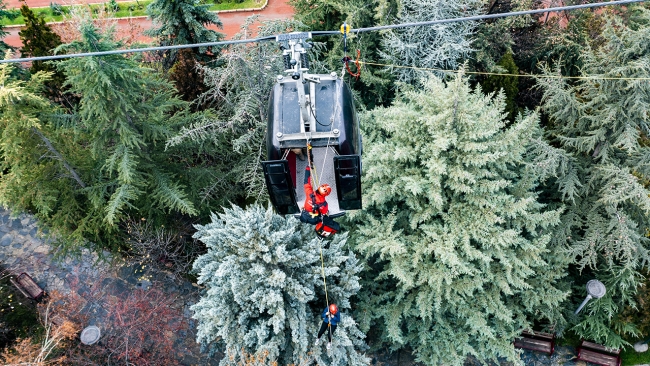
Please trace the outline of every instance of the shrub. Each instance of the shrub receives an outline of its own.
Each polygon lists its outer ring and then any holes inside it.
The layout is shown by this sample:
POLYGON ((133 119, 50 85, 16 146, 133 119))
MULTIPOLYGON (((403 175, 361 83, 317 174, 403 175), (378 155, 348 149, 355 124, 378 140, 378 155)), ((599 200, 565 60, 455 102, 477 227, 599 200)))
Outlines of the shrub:
POLYGON ((119 10, 119 6, 116 0, 110 0, 105 6, 106 10, 111 12, 115 12, 119 10))
POLYGON ((50 6, 50 11, 53 16, 59 16, 63 14, 64 12, 64 8, 59 4, 51 2, 49 8, 50 6))

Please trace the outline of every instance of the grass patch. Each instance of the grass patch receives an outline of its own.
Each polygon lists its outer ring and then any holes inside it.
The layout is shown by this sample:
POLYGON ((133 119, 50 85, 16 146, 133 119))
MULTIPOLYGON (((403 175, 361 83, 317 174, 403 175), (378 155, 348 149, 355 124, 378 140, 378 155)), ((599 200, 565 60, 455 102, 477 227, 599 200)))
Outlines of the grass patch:
POLYGON ((637 353, 632 347, 628 347, 628 349, 624 350, 621 354, 622 366, 630 366, 644 364, 650 364, 650 350, 643 353, 637 353))
POLYGON ((211 12, 212 11, 233 10, 251 8, 260 8, 265 2, 265 0, 246 0, 240 3, 232 2, 223 2, 220 4, 213 4, 210 8, 211 12))
MULTIPOLYGON (((146 16, 146 8, 153 0, 144 0, 136 2, 118 2, 118 7, 113 16, 115 18, 124 18, 134 16, 146 16)), ((210 3, 210 11, 214 11, 233 10, 249 8, 259 8, 263 5, 265 0, 246 0, 240 3, 233 1, 228 2, 224 1, 218 4, 210 3)), ((35 14, 44 16, 46 22, 59 22, 63 20, 63 14, 69 13, 71 6, 58 6, 58 11, 51 7, 31 8, 35 14)), ((0 20, 0 24, 4 26, 15 25, 24 25, 24 20, 21 14, 16 19, 10 19, 4 18, 0 20)), ((108 8, 109 4, 107 1, 105 4, 90 5, 91 11, 96 12, 102 7, 108 8)), ((18 9, 11 9, 18 11, 18 9)))
POLYGON ((560 346, 566 346, 577 347, 580 343, 581 338, 576 334, 570 330, 565 332, 561 338, 557 338, 556 340, 556 344, 560 346))

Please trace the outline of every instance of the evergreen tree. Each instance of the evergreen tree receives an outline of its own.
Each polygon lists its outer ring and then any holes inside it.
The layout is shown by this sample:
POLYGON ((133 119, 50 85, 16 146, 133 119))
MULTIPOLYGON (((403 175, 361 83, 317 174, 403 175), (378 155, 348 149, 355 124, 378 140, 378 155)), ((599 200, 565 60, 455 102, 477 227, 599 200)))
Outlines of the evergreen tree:
MULTIPOLYGON (((650 86, 646 80, 633 78, 650 78, 650 49, 647 40, 650 35, 650 11, 635 6, 640 16, 624 25, 619 18, 610 17, 603 33, 604 43, 600 49, 584 48, 583 55, 582 79, 571 85, 567 80, 559 78, 541 78, 539 84, 544 91, 544 107, 551 121, 550 138, 564 149, 542 159, 562 161, 554 189, 557 193, 554 198, 562 201, 567 207, 555 239, 559 244, 567 247, 579 270, 589 277, 601 280, 607 287, 606 297, 589 303, 574 330, 581 336, 615 347, 626 344, 622 336, 636 333, 635 327, 616 316, 627 306, 635 306, 634 296, 643 279, 650 258, 648 232, 650 225, 650 191, 647 186, 650 179, 650 158, 648 114, 650 107, 650 86)), ((559 73, 546 69, 548 75, 554 77, 559 73)), ((579 298, 584 295, 582 281, 579 298)), ((580 299, 575 297, 576 306, 580 299)))
MULTIPOLYGON (((271 43, 259 43, 257 44, 233 44, 220 53, 216 61, 221 67, 199 67, 205 77, 204 82, 209 89, 196 103, 214 106, 211 117, 201 119, 192 124, 181 127, 180 133, 169 139, 168 146, 187 149, 191 146, 200 146, 203 151, 223 163, 218 166, 217 183, 203 191, 204 197, 233 196, 233 193, 240 193, 252 199, 262 199, 267 194, 259 162, 265 159, 265 137, 269 104, 268 99, 277 75, 283 74, 284 70, 282 59, 276 45, 271 43), (237 186, 237 190, 233 190, 233 186, 237 186)), ((300 29, 305 26, 297 22, 283 20, 281 21, 263 22, 258 32, 259 37, 286 32, 292 29, 300 29)), ((258 17, 250 17, 242 27, 242 31, 232 39, 246 39, 258 17)))
MULTIPOLYGON (((493 71, 497 70, 496 66, 502 56, 508 52, 512 52, 517 56, 512 50, 518 46, 519 38, 523 35, 533 37, 540 36, 538 32, 531 32, 531 27, 539 23, 539 19, 532 16, 518 16, 490 20, 478 23, 472 42, 473 53, 468 61, 473 69, 485 71, 493 71)), ((486 13, 490 14, 513 12, 534 9, 542 4, 531 0, 522 0, 500 1, 484 1, 486 13)))
MULTIPOLYGON (((181 49, 178 53, 175 65, 169 70, 169 79, 174 82, 176 88, 184 101, 192 102, 196 101, 201 95, 207 91, 207 88, 203 81, 204 77, 203 72, 196 69, 199 65, 194 58, 194 53, 189 49, 181 49)), ((197 109, 201 107, 196 104, 197 109)))
MULTIPOLYGON (((37 16, 34 13, 26 4, 23 4, 20 9, 22 15, 25 22, 25 27, 18 32, 22 43, 21 54, 26 57, 35 57, 52 55, 55 48, 62 44, 60 37, 45 23, 44 15, 42 13, 37 16)), ((52 79, 48 83, 49 91, 49 95, 58 97, 61 93, 61 87, 64 81, 64 77, 61 73, 57 72, 55 67, 50 63, 45 63, 42 61, 33 61, 30 70, 33 74, 39 71, 47 71, 53 73, 52 79)))
POLYGON ((256 205, 245 210, 235 206, 218 215, 212 215, 211 223, 197 227, 198 231, 194 236, 206 244, 208 251, 194 262, 194 269, 198 274, 198 283, 207 286, 206 294, 192 308, 198 321, 197 341, 204 345, 223 346, 226 354, 220 365, 239 365, 241 354, 265 354, 270 362, 276 361, 280 364, 301 364, 312 359, 319 365, 368 365, 370 360, 358 351, 365 348, 363 337, 349 311, 351 307, 350 299, 359 289, 358 277, 361 267, 354 255, 344 250, 347 236, 341 233, 328 242, 317 239, 311 226, 304 225, 294 218, 285 218, 256 205), (320 314, 326 306, 326 296, 330 303, 336 303, 342 311, 342 320, 333 336, 332 351, 326 353, 323 345, 313 346, 321 321, 320 314), (324 287, 323 272, 327 280, 327 293, 324 287))
MULTIPOLYGON (((311 30, 338 30, 344 22, 354 29, 395 23, 394 22, 399 0, 368 0, 351 2, 343 0, 289 0, 296 11, 294 18, 303 23, 311 30)), ((353 89, 359 92, 358 96, 368 108, 373 108, 377 105, 388 105, 393 96, 394 78, 389 71, 384 68, 365 64, 362 68, 361 77, 357 79, 350 77, 347 81, 353 89)), ((361 61, 378 62, 381 58, 380 49, 377 45, 381 43, 382 34, 375 32, 356 34, 352 31, 348 36, 347 55, 354 60, 357 56, 356 49, 360 51, 361 61)), ((324 42, 326 46, 319 58, 324 64, 312 62, 313 68, 312 72, 321 72, 328 73, 333 71, 340 72, 343 66, 344 46, 340 37, 315 37, 317 41, 324 42)), ((355 72, 355 66, 350 63, 351 70, 355 72)))
MULTIPOLYGON (((518 110, 516 103, 516 98, 519 91, 518 86, 519 78, 516 76, 509 76, 491 75, 481 83, 484 93, 494 93, 503 90, 505 97, 506 106, 505 111, 508 115, 509 121, 514 121, 518 110)), ((515 63, 511 52, 506 52, 497 65, 502 69, 501 72, 514 75, 518 75, 519 69, 515 63)))
MULTIPOLYGON (((224 35, 206 27, 210 25, 215 25, 220 28, 223 26, 217 14, 209 11, 210 4, 201 4, 201 0, 154 0, 146 9, 148 15, 152 20, 154 24, 153 28, 145 32, 146 35, 156 38, 164 45, 194 44, 220 41, 224 35)), ((165 55, 165 65, 169 68, 176 60, 176 52, 167 51, 165 55)), ((202 55, 206 53, 207 47, 202 47, 194 50, 202 55)))
MULTIPOLYGON (((27 57, 35 57, 52 55, 55 48, 62 44, 60 37, 45 23, 44 15, 42 13, 37 16, 34 13, 27 5, 23 4, 20 9, 25 22, 25 27, 18 32, 23 45, 21 49, 21 54, 27 57)), ((46 64, 42 61, 33 61, 30 70, 34 73, 42 70, 54 72, 54 68, 50 65, 46 64)))
MULTIPOLYGON (((18 17, 19 13, 14 10, 7 10, 6 5, 4 1, 0 1, 0 20, 5 18, 10 19, 14 19, 18 17)), ((3 25, 0 25, 0 51, 3 55, 8 49, 13 49, 3 41, 1 40, 10 33, 6 32, 3 25)))
POLYGON ((559 222, 560 210, 548 210, 538 201, 536 186, 550 171, 531 164, 529 155, 535 146, 544 145, 536 114, 521 116, 506 129, 503 92, 493 99, 484 95, 480 89, 472 91, 464 77, 458 76, 447 85, 433 76, 417 90, 405 87, 393 107, 376 109, 362 118, 365 133, 364 170, 364 211, 354 212, 354 220, 360 224, 354 238, 357 248, 368 255, 371 266, 381 270, 375 280, 389 289, 366 297, 364 308, 374 309, 370 315, 383 338, 396 348, 408 345, 415 351, 418 360, 428 365, 461 365, 469 354, 484 362, 502 357, 518 363, 518 354, 511 343, 522 329, 530 328, 535 320, 554 327, 564 323, 559 306, 568 293, 558 284, 565 275, 566 258, 550 244, 551 231, 559 222))
MULTIPOLYGON (((477 26, 476 22, 459 22, 418 27, 411 27, 398 30, 391 30, 384 34, 382 45, 382 53, 386 61, 394 65, 424 68, 436 68, 455 69, 458 65, 458 60, 467 56, 471 50, 471 38, 477 26)), ((407 23, 463 17, 477 15, 482 11, 483 0, 400 0, 399 11, 395 23, 407 23)), ((424 73, 412 68, 396 68, 393 72, 397 74, 398 81, 413 82, 424 73)))
MULTIPOLYGON (((87 221, 83 218, 97 213, 87 201, 82 190, 88 186, 89 177, 83 173, 92 166, 92 162, 84 152, 82 146, 76 144, 74 140, 75 133, 71 129, 61 128, 52 116, 57 113, 57 108, 40 95, 52 73, 40 72, 34 74, 26 81, 12 75, 13 64, 1 64, 0 69, 0 170, 0 204, 10 208, 16 212, 29 211, 51 226, 54 232, 61 232, 74 239, 80 239, 80 235, 75 234, 75 230, 85 231, 87 221)), ((80 136, 84 133, 80 131, 76 136, 80 136)))
MULTIPOLYGON (((133 61, 121 55, 99 57, 71 58, 57 64, 58 69, 65 73, 70 92, 81 95, 79 111, 73 117, 78 119, 76 128, 85 130, 88 135, 87 151, 96 163, 92 172, 92 185, 86 188, 90 200, 104 211, 103 218, 107 224, 112 225, 120 221, 127 210, 139 210, 140 214, 150 217, 161 216, 167 211, 192 215, 197 213, 194 203, 189 199, 182 181, 183 172, 164 150, 164 141, 171 135, 173 127, 185 114, 173 112, 186 107, 186 103, 174 97, 175 91, 169 82, 163 80, 151 70, 143 68, 133 61)), ((111 34, 101 35, 90 21, 81 24, 82 40, 58 47, 57 51, 76 52, 107 51, 119 46, 111 40, 111 34)))

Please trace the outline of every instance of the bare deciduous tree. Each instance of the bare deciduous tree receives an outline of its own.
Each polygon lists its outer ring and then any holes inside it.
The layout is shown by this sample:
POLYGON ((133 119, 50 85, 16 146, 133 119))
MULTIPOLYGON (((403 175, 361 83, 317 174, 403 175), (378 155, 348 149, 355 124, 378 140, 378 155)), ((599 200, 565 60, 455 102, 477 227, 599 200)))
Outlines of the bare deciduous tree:
POLYGON ((190 272, 193 261, 203 252, 204 245, 199 242, 192 239, 190 232, 175 231, 161 227, 154 228, 149 222, 130 218, 126 222, 126 231, 129 236, 126 242, 131 251, 126 256, 129 261, 140 263, 140 265, 147 266, 156 270, 171 273, 179 280, 186 274, 190 272))

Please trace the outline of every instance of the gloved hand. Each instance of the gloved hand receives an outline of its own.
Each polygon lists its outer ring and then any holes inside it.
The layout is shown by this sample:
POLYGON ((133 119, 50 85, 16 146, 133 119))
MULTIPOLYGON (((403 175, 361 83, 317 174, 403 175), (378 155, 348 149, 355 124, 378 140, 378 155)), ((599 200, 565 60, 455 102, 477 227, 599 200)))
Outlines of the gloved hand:
POLYGON ((311 144, 308 144, 307 147, 308 152, 308 156, 312 164, 314 163, 313 151, 312 148, 311 144))

